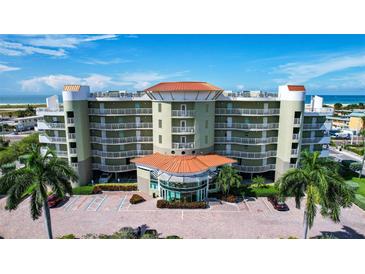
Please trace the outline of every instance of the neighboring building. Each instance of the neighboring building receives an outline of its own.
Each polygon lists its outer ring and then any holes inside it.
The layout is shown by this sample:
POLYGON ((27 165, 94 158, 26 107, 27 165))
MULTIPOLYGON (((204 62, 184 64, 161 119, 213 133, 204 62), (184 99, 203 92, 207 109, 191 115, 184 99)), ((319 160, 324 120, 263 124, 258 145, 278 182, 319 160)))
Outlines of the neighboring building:
POLYGON ((360 131, 360 130, 364 128, 364 123, 363 119, 365 116, 365 112, 355 111, 349 115, 350 117, 348 126, 350 130, 354 131, 357 135, 360 131))
POLYGON ((363 127, 363 122, 362 117, 365 117, 365 111, 363 110, 353 110, 355 111, 347 110, 336 110, 334 115, 328 116, 326 120, 331 121, 332 125, 332 129, 351 130, 354 134, 358 134, 363 127))
POLYGON ((37 120, 43 117, 39 116, 27 116, 29 117, 24 117, 11 119, 3 121, 0 122, 0 128, 5 127, 12 129, 12 131, 16 132, 20 132, 24 131, 33 130, 37 125, 37 120))
POLYGON ((43 121, 38 123, 38 129, 44 133, 40 137, 40 142, 54 149, 60 157, 64 157, 77 169, 80 176, 80 184, 86 184, 106 172, 112 173, 115 179, 137 171, 139 188, 145 192, 169 199, 201 200, 207 196, 208 191, 214 191, 215 187, 212 183, 218 167, 227 164, 233 164, 246 179, 261 174, 273 180, 298 163, 298 157, 301 150, 320 151, 322 156, 328 156, 329 137, 325 135, 326 108, 304 110, 305 86, 280 86, 278 93, 257 92, 229 92, 205 82, 171 82, 158 84, 141 92, 131 93, 118 91, 90 93, 88 86, 70 85, 65 86, 63 92, 63 108, 56 102, 47 102, 47 109, 37 109, 37 114, 44 117, 43 121))

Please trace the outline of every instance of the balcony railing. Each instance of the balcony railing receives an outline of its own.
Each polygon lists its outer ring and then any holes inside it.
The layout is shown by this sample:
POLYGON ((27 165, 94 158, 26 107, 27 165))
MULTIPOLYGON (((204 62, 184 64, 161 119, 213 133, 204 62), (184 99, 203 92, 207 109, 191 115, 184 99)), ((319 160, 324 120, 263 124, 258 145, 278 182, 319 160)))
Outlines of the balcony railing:
POLYGON ((302 143, 305 144, 329 144, 330 140, 330 137, 326 136, 324 136, 322 137, 305 138, 302 139, 302 143))
POLYGON ((67 123, 70 124, 74 124, 75 121, 74 118, 67 118, 67 123))
POLYGON ((195 113, 197 113, 193 110, 172 110, 172 116, 175 117, 190 117, 195 116, 195 113))
POLYGON ((74 133, 68 133, 68 139, 76 139, 76 134, 74 133))
POLYGON ((175 133, 183 133, 187 134, 189 133, 193 133, 195 132, 195 128, 193 127, 172 127, 172 132, 175 133))
POLYGON ((194 147, 194 143, 172 143, 172 148, 175 149, 193 149, 194 147))
POLYGON ((215 126, 216 129, 278 129, 279 124, 277 123, 269 123, 265 124, 263 123, 259 124, 249 123, 231 123, 233 124, 225 123, 216 123, 215 126))
POLYGON ((78 163, 71 163, 71 166, 76 169, 78 168, 78 163))
POLYGON ((292 137, 292 139, 297 141, 298 139, 299 141, 299 134, 293 134, 292 137))
POLYGON ((216 151, 217 154, 223 155, 231 157, 243 158, 252 159, 258 159, 272 157, 276 157, 277 152, 275 151, 257 152, 250 152, 232 151, 227 151, 221 150, 223 151, 216 151))
POLYGON ((36 110, 36 114, 40 116, 62 116, 64 115, 64 111, 63 108, 52 109, 48 108, 37 108, 36 110))
POLYGON ((104 109, 94 108, 90 108, 89 110, 89 114, 94 115, 145 115, 152 114, 152 109, 150 108, 136 108, 110 109, 104 109))
POLYGON ((298 154, 298 149, 292 149, 291 152, 292 157, 293 156, 297 156, 298 154))
POLYGON ((322 123, 317 123, 315 124, 303 124, 303 129, 305 130, 320 129, 323 127, 324 129, 325 125, 322 123))
POLYGON ((255 166, 248 166, 234 165, 239 171, 247 173, 253 173, 264 172, 272 170, 275 170, 275 164, 267 164, 269 165, 255 166))
POLYGON ((38 129, 63 129, 65 128, 65 124, 63 123, 54 122, 50 123, 51 122, 46 122, 45 120, 41 119, 42 120, 38 120, 37 125, 38 129))
POLYGON ((110 152, 98 150, 92 150, 92 154, 93 156, 97 156, 105 158, 114 158, 133 157, 147 155, 149 155, 153 153, 153 150, 140 150, 126 151, 114 152, 110 152))
POLYGON ((77 154, 77 149, 75 148, 70 148, 69 151, 70 154, 77 154))
POLYGON ((251 138, 231 137, 216 137, 215 139, 215 143, 231 143, 250 144, 260 144, 277 143, 278 139, 277 137, 259 138, 251 138))
POLYGON ((301 118, 294 118, 294 125, 300 125, 301 123, 301 118))
POLYGON ((105 124, 99 123, 90 123, 90 128, 93 129, 104 129, 109 130, 128 129, 152 129, 153 124, 151 123, 103 123, 105 124))
POLYGON ((44 133, 39 135, 39 142, 42 143, 66 143, 66 138, 64 137, 52 137, 47 135, 47 134, 44 133))
POLYGON ((230 108, 216 108, 215 113, 217 115, 273 115, 278 114, 280 113, 280 109, 250 109, 234 108, 228 109, 230 108))
POLYGON ((95 143, 106 144, 115 144, 134 143, 152 143, 153 141, 153 137, 151 136, 146 136, 136 137, 132 136, 134 137, 115 138, 107 138, 95 137, 91 137, 91 142, 95 143))
POLYGON ((94 170, 98 170, 106 172, 121 172, 126 171, 135 170, 136 168, 135 164, 123 165, 107 165, 97 164, 95 163, 91 165, 94 170))
POLYGON ((68 156, 67 151, 62 151, 58 150, 60 151, 56 151, 56 155, 59 157, 67 157, 68 156))

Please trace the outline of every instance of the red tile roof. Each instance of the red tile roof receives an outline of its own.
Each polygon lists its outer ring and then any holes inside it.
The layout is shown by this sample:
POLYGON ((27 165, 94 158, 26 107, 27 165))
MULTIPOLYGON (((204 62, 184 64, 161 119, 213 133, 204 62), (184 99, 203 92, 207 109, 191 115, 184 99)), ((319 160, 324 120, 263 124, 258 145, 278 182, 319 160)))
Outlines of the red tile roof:
POLYGON ((145 91, 150 91, 154 92, 163 91, 220 91, 224 90, 220 88, 206 82, 162 82, 155 85, 144 90, 145 91))
POLYGON ((305 91, 305 87, 302 85, 288 85, 289 92, 290 91, 305 91))
POLYGON ((133 159, 132 162, 144 166, 161 170, 170 173, 198 173, 206 171, 210 168, 219 166, 227 164, 235 163, 236 161, 232 159, 222 156, 213 154, 211 155, 188 155, 184 156, 164 155, 159 153, 155 153, 150 155, 139 158, 133 159))

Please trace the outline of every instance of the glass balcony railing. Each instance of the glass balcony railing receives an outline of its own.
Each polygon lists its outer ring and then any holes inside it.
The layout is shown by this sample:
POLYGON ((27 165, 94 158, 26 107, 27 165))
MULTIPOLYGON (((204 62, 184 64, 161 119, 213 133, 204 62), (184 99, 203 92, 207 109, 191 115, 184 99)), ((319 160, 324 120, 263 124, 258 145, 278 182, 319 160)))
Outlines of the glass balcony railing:
POLYGON ((251 138, 231 137, 216 137, 215 139, 215 143, 230 143, 249 144, 260 144, 277 143, 278 139, 277 137, 259 138, 251 138))
POLYGON ((251 109, 233 108, 216 108, 215 113, 217 115, 273 115, 278 114, 280 113, 280 109, 251 109))
POLYGON ((123 165, 107 165, 97 164, 95 163, 91 165, 94 170, 99 170, 105 172, 118 172, 135 170, 136 168, 135 164, 123 165))
POLYGON ((216 151, 216 153, 222 155, 232 157, 242 158, 253 159, 258 159, 272 157, 276 157, 277 152, 275 151, 257 152, 250 152, 232 151, 216 151))
POLYGON ((112 152, 97 150, 92 150, 92 154, 93 156, 97 156, 105 158, 114 158, 133 157, 147 155, 149 155, 153 153, 153 150, 138 150, 126 151, 112 152))
POLYGON ((215 126, 216 129, 256 129, 260 130, 261 129, 278 129, 279 125, 278 123, 259 123, 261 124, 253 123, 216 123, 215 126))
POLYGON ((122 108, 108 109, 90 108, 89 110, 89 114, 94 115, 147 115, 152 114, 152 108, 122 108))
POLYGON ((108 130, 127 129, 152 129, 153 125, 152 123, 90 123, 90 128, 93 129, 104 129, 108 130))
POLYGON ((132 136, 134 137, 113 138, 107 138, 95 137, 91 137, 91 142, 95 143, 106 144, 115 144, 134 143, 152 143, 153 141, 153 137, 151 136, 146 136, 136 137, 132 136))

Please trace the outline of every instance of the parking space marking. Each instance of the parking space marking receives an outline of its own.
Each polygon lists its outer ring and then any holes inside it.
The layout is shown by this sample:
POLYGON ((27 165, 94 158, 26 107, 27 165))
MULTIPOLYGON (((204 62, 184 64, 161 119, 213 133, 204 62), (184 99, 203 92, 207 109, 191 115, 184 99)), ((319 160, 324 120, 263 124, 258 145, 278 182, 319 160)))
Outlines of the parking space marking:
POLYGON ((243 199, 243 203, 244 203, 248 211, 251 212, 251 209, 245 199, 243 199))
MULTIPOLYGON (((81 197, 79 196, 72 196, 73 199, 72 200, 73 201, 68 201, 63 207, 65 211, 69 211, 69 210, 74 203, 81 197)), ((71 197, 70 199, 71 200, 71 197)))
POLYGON ((106 199, 107 197, 107 195, 103 195, 105 196, 96 196, 90 203, 86 209, 86 211, 92 211, 96 212, 100 207, 106 199))
POLYGON ((183 221, 184 217, 184 211, 182 209, 181 214, 181 218, 183 221))
POLYGON ((264 199, 260 199, 266 206, 269 210, 271 214, 272 213, 273 213, 272 209, 271 209, 267 203, 266 203, 264 199))
POLYGON ((126 200, 127 195, 125 195, 122 199, 117 209, 117 211, 120 211, 122 208, 124 204, 125 198, 126 200))

